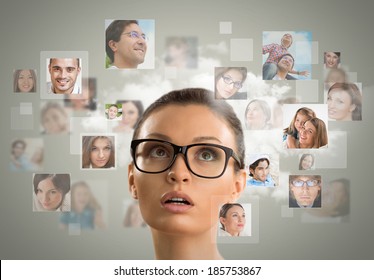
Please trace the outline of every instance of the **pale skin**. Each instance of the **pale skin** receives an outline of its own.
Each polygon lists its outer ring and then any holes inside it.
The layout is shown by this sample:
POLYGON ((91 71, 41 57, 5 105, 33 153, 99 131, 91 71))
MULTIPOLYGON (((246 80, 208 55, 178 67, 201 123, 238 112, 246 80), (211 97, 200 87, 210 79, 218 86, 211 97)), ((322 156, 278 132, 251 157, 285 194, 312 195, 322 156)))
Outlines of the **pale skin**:
MULTIPOLYGON (((128 173, 129 189, 134 199, 138 199, 141 212, 145 221, 151 227, 156 259, 223 259, 216 246, 217 219, 219 211, 221 205, 234 202, 240 195, 245 187, 246 179, 246 172, 242 169, 238 171, 234 170, 234 160, 230 158, 226 171, 221 177, 214 179, 201 178, 194 175, 187 168, 183 156, 178 155, 176 160, 169 170, 158 174, 148 174, 138 171, 133 164, 128 165, 128 173), (192 206, 186 211, 177 213, 167 210, 161 203, 162 197, 171 192, 177 197, 188 196, 192 206)), ((186 145, 194 143, 213 143, 236 149, 235 137, 232 131, 225 122, 208 108, 202 105, 189 105, 185 106, 169 105, 153 112, 141 127, 137 138, 141 139, 148 138, 155 138, 169 141, 178 145, 186 145), (174 129, 182 126, 184 129, 174 129)))
MULTIPOLYGON (((299 112, 296 117, 294 124, 295 127, 298 133, 300 133, 300 131, 302 128, 304 124, 309 118, 307 115, 302 114, 299 112)), ((287 135, 287 140, 286 138, 288 148, 297 148, 296 143, 296 139, 291 135, 287 135)))
POLYGON ((232 236, 239 236, 240 234, 243 230, 246 222, 245 213, 242 207, 238 206, 233 206, 227 211, 226 216, 227 217, 220 217, 220 221, 224 226, 226 231, 232 236))
POLYGON ((130 37, 128 33, 133 31, 138 33, 139 35, 144 34, 142 30, 139 25, 134 23, 125 27, 118 42, 112 40, 108 42, 109 46, 112 50, 114 54, 114 60, 113 65, 120 69, 123 68, 130 68, 137 69, 138 65, 144 62, 145 57, 147 49, 147 43, 140 35, 138 39, 130 37))

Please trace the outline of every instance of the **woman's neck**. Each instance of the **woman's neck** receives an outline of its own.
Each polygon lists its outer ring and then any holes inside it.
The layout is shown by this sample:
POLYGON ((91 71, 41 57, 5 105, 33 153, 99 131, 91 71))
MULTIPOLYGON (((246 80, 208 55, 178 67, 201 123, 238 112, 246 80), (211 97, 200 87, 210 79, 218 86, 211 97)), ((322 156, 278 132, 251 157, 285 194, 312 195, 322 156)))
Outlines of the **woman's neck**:
POLYGON ((177 260, 188 259, 192 260, 217 259, 223 259, 219 252, 217 248, 215 230, 205 232, 201 234, 195 235, 180 235, 170 234, 152 229, 152 233, 156 259, 173 260, 177 260))

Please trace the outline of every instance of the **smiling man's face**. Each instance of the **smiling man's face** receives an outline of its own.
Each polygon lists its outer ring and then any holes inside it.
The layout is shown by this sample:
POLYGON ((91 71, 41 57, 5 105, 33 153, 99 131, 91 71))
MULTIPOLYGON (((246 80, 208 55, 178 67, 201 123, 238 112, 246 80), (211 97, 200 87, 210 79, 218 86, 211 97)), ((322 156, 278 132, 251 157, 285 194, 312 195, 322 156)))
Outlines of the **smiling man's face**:
POLYGON ((115 53, 115 61, 117 56, 129 66, 128 68, 137 68, 138 64, 144 63, 145 54, 146 56, 147 46, 146 42, 141 35, 144 34, 142 30, 138 24, 132 23, 134 24, 127 25, 124 29, 118 42, 116 42, 113 50, 115 53), (135 32, 139 34, 138 38, 131 36, 130 32, 135 32))

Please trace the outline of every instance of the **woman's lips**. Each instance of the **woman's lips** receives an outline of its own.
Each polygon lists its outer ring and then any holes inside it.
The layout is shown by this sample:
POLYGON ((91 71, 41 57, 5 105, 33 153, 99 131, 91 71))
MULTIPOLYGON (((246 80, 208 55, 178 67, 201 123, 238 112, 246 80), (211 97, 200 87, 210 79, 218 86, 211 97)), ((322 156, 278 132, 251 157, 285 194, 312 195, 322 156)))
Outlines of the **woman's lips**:
POLYGON ((194 207, 194 204, 191 198, 186 194, 182 192, 177 191, 173 191, 171 192, 165 193, 161 198, 161 206, 168 211, 172 213, 183 213, 194 207))

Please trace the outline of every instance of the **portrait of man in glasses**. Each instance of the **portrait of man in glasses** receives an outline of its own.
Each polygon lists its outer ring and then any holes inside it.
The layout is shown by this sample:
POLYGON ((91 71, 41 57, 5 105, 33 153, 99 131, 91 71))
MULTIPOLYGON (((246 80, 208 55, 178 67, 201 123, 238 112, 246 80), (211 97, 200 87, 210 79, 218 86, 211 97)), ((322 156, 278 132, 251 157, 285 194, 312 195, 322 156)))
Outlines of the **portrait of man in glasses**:
POLYGON ((108 69, 134 69, 138 68, 138 65, 144 62, 147 50, 147 37, 143 32, 137 20, 115 20, 106 28, 106 53, 109 60, 110 60, 108 69))
POLYGON ((322 185, 321 176, 317 175, 289 175, 289 208, 321 208, 321 189, 322 185))

